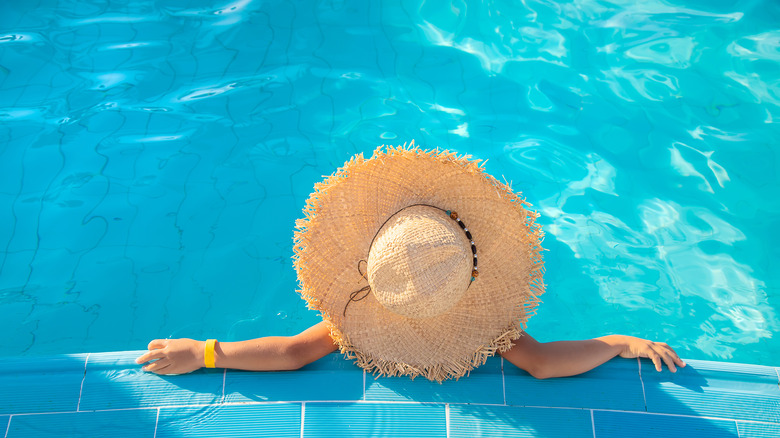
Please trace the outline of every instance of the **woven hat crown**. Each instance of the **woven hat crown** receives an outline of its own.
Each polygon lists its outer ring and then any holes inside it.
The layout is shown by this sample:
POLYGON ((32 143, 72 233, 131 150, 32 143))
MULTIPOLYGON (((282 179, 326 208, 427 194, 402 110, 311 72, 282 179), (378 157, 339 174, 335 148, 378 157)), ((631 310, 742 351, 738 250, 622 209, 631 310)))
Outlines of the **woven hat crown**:
POLYGON ((428 318, 442 314, 458 303, 470 285, 473 257, 469 241, 460 227, 441 210, 426 206, 414 206, 401 211, 389 219, 379 231, 369 252, 367 272, 367 278, 376 299, 387 309, 397 314, 411 318, 428 318))

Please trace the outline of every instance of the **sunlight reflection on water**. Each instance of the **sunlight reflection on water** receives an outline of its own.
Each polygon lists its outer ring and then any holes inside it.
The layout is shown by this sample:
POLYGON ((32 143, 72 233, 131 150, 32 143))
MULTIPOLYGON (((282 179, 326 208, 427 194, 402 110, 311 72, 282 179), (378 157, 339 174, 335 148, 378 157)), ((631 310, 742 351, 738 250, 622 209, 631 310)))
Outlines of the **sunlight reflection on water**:
POLYGON ((668 340, 690 357, 778 364, 780 294, 779 249, 780 185, 777 145, 780 104, 780 9, 775 2, 704 2, 575 0, 571 2, 447 1, 358 2, 156 1, 94 3, 59 1, 56 8, 33 2, 11 8, 0 23, 0 136, 7 146, 1 150, 0 300, 15 343, 7 354, 139 348, 152 336, 231 337, 297 332, 317 320, 292 292, 296 284, 290 263, 292 226, 312 185, 351 155, 387 141, 445 147, 488 160, 487 171, 514 183, 539 211, 546 234, 548 294, 529 328, 542 338, 586 337, 616 331, 668 340))

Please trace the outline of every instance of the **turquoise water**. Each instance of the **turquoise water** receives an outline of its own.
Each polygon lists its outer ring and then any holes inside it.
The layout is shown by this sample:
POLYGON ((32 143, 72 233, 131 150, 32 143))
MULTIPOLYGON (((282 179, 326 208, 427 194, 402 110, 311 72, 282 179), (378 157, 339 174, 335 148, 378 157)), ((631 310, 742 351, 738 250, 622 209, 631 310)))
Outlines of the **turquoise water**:
POLYGON ((22 355, 139 349, 154 337, 215 337, 226 340, 296 332, 319 320, 297 297, 291 260, 293 224, 314 184, 356 152, 368 152, 381 143, 440 146, 488 160, 488 171, 513 183, 543 215, 548 290, 538 314, 529 323, 529 332, 541 340, 581 338, 616 332, 666 340, 685 357, 775 365, 780 363, 780 272, 778 147, 780 110, 780 6, 775 2, 601 2, 263 2, 246 0, 233 2, 139 1, 119 2, 31 1, 0 5, 0 318, 6 328, 1 355, 22 355))

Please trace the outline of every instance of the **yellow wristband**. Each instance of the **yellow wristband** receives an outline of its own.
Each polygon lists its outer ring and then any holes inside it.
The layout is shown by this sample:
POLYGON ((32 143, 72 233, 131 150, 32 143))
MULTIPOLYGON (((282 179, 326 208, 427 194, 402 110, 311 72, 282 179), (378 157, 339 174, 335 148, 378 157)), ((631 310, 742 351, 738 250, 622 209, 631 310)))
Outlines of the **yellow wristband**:
POLYGON ((210 368, 215 368, 215 349, 216 339, 209 339, 205 342, 204 361, 205 367, 210 368))

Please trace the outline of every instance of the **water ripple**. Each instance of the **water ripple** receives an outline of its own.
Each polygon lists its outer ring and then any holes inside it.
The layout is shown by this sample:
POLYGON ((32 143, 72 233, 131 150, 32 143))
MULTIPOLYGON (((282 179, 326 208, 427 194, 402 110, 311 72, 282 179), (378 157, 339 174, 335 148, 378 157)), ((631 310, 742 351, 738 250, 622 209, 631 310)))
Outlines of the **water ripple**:
POLYGON ((216 335, 233 321, 251 321, 242 332, 296 331, 315 321, 289 293, 296 285, 290 268, 290 228, 313 184, 355 152, 369 152, 376 144, 417 139, 421 144, 448 148, 489 160, 488 170, 515 183, 541 211, 549 250, 547 318, 534 320, 551 338, 582 337, 604 331, 625 331, 669 341, 691 358, 731 358, 745 362, 777 362, 778 303, 776 263, 778 198, 777 145, 780 103, 780 37, 775 18, 780 11, 774 2, 676 4, 665 0, 625 1, 578 0, 574 2, 488 0, 476 6, 464 1, 316 3, 225 0, 209 4, 173 0, 89 3, 63 0, 54 5, 20 2, 4 11, 7 27, 0 35, 0 174, 3 178, 0 241, 0 291, 19 290, 35 298, 10 316, 11 338, 23 339, 12 354, 27 350, 32 339, 45 340, 30 349, 54 349, 65 335, 50 303, 66 302, 68 326, 88 328, 67 337, 85 340, 84 349, 115 349, 117 339, 142 343, 159 334, 216 335), (211 326, 184 320, 169 311, 179 301, 211 326), (161 296, 168 300, 155 308, 139 304, 161 296))
POLYGON ((44 41, 44 39, 41 34, 37 33, 16 33, 12 34, 0 35, 0 44, 28 43, 36 43, 44 41))

